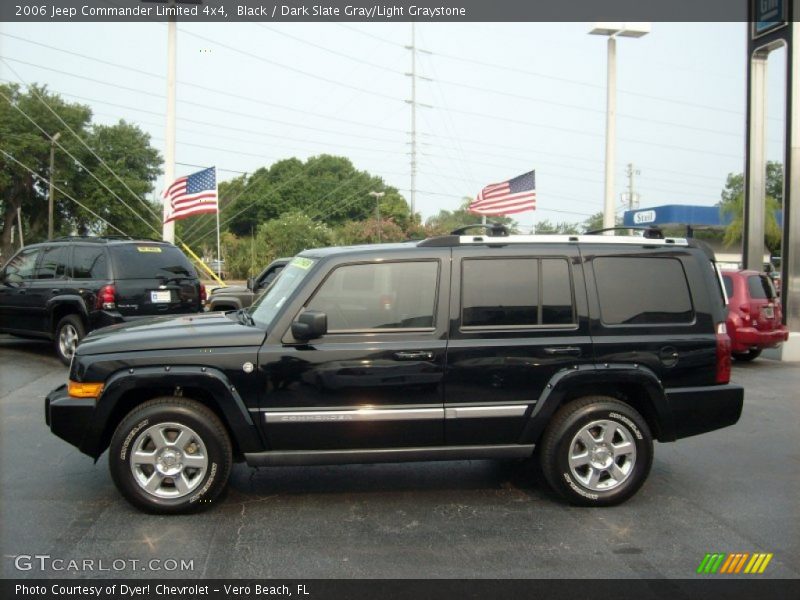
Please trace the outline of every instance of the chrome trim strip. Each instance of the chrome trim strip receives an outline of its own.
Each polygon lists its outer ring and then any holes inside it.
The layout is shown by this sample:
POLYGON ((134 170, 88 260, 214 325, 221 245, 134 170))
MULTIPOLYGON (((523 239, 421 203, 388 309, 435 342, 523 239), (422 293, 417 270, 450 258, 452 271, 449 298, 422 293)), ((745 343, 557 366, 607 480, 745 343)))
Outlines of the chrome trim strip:
POLYGON ((361 408, 349 410, 308 411, 276 412, 265 412, 265 423, 295 423, 318 422, 345 422, 420 420, 443 419, 444 415, 444 408, 412 409, 382 409, 361 408))
POLYGON ((447 407, 445 410, 445 419, 481 418, 522 417, 528 409, 529 404, 520 404, 518 405, 480 406, 458 407, 447 407))

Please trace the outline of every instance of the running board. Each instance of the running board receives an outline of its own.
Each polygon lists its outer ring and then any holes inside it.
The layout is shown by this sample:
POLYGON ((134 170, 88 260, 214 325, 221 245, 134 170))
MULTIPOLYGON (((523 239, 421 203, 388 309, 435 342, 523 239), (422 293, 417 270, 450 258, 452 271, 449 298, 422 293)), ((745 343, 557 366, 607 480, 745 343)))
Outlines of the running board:
POLYGON ((251 466, 293 466, 398 462, 445 460, 527 458, 533 454, 534 445, 492 445, 421 447, 378 449, 308 450, 272 451, 244 454, 246 463, 251 466))

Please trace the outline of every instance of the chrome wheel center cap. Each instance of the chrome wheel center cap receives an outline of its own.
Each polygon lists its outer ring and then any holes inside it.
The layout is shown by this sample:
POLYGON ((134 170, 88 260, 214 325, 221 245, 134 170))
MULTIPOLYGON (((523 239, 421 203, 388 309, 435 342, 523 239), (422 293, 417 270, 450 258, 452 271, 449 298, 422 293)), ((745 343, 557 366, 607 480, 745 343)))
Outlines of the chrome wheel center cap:
POLYGON ((160 473, 168 476, 178 474, 182 469, 182 456, 180 452, 176 450, 167 448, 163 451, 158 458, 156 463, 156 467, 160 473))
POLYGON ((613 455, 610 449, 604 445, 599 445, 592 450, 590 454, 590 464, 594 467, 600 469, 604 469, 609 467, 613 461, 613 455))

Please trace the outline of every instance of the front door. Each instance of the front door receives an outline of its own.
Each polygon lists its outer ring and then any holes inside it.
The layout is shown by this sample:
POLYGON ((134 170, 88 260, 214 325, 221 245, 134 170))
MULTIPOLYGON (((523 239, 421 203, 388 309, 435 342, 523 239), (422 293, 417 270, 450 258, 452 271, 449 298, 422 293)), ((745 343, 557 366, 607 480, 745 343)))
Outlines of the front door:
POLYGON ((287 330, 277 344, 267 344, 260 350, 259 369, 265 376, 266 388, 260 417, 271 449, 304 450, 387 448, 443 445, 443 383, 447 337, 447 291, 449 279, 449 249, 434 249, 424 258, 373 260, 362 262, 343 261, 331 267, 318 285, 292 308, 293 316, 304 310, 325 312, 328 322, 328 334, 307 344, 296 344, 287 330))
POLYGON ((32 298, 29 294, 34 275, 37 261, 41 254, 41 248, 37 247, 22 250, 6 265, 0 286, 0 327, 7 330, 11 330, 22 333, 35 333, 39 331, 38 322, 39 315, 31 309, 32 298))
POLYGON ((498 444, 518 443, 525 423, 551 378, 561 370, 593 360, 581 263, 578 250, 560 245, 551 249, 541 246, 526 252, 511 248, 460 248, 454 251, 451 303, 451 327, 445 383, 445 436, 447 445, 498 444))

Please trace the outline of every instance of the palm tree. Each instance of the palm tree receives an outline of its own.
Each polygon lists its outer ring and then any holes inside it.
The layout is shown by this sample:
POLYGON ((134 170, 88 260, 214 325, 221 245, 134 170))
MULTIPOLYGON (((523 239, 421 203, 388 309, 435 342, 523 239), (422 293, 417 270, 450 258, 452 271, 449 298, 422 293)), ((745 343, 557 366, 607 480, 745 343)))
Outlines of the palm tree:
MULTIPOLYGON (((722 214, 732 218, 731 222, 726 228, 723 242, 727 247, 739 242, 742 238, 744 223, 744 193, 739 193, 720 205, 722 214)), ((774 197, 767 195, 765 203, 765 243, 772 253, 780 250, 782 236, 782 232, 775 215, 776 211, 781 209, 780 203, 774 197)))

